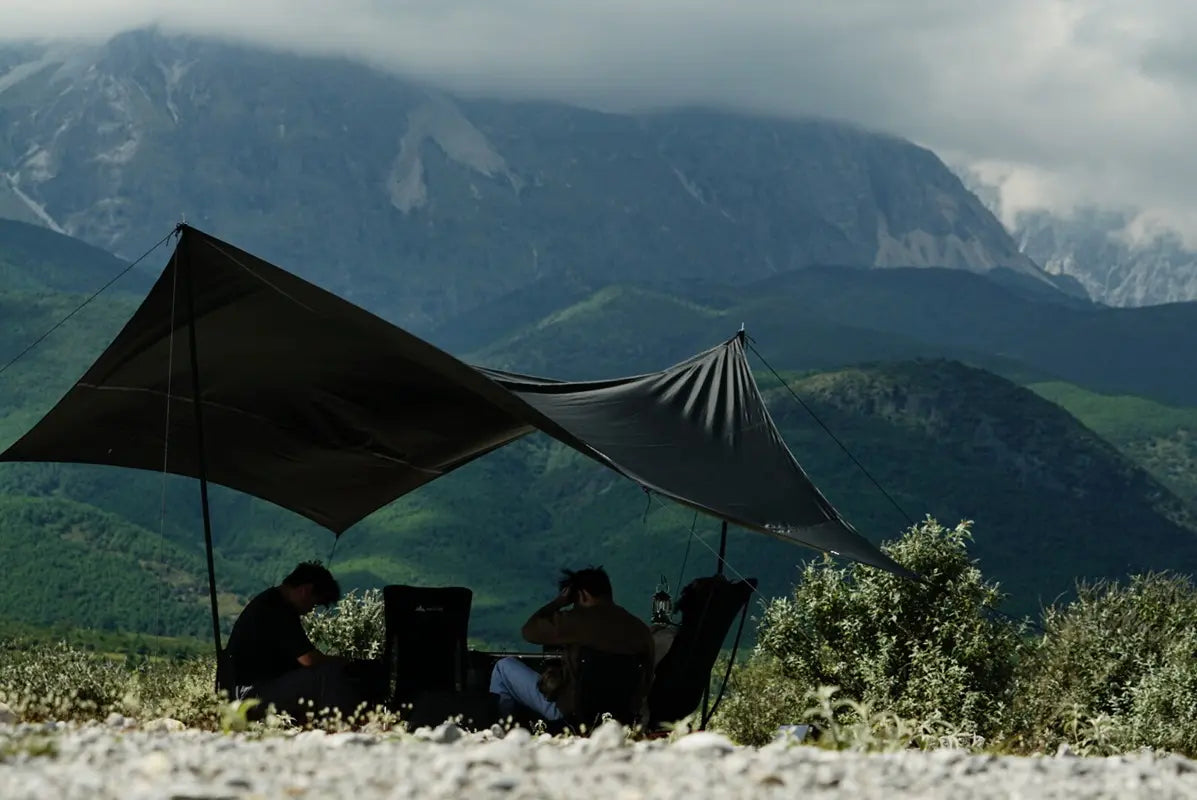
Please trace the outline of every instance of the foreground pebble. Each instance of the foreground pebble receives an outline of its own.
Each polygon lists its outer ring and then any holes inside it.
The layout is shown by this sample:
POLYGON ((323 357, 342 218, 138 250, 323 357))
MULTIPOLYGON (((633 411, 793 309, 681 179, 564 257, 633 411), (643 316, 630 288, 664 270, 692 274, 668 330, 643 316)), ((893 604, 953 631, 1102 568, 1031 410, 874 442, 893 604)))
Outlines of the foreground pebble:
POLYGON ((138 800, 142 798, 382 798, 608 798, 612 800, 734 798, 1058 798, 1197 797, 1197 763, 1183 757, 1140 754, 1104 758, 1052 757, 1000 757, 945 751, 864 755, 780 742, 760 749, 737 747, 719 734, 699 732, 670 741, 628 742, 618 725, 603 726, 588 739, 555 739, 521 730, 465 733, 450 724, 411 735, 304 732, 261 736, 180 730, 169 724, 133 729, 109 720, 96 725, 0 725, 0 799, 71 798, 138 800))

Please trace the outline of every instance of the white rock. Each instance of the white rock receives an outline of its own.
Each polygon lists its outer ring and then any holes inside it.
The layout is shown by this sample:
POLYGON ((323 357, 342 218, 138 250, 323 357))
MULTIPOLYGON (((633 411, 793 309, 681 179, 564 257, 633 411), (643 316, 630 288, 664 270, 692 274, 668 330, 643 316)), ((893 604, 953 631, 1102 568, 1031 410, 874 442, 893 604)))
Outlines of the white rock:
POLYGON ((178 732, 184 730, 185 725, 179 720, 167 717, 152 720, 144 725, 144 730, 151 732, 178 732))
POLYGON ((735 745, 725 736, 707 731, 700 731, 684 736, 672 744, 671 749, 675 751, 688 752, 707 750, 722 752, 730 752, 735 750, 735 745))
POLYGON ((591 734, 590 738, 596 748, 601 749, 609 749, 622 747, 626 742, 626 735, 624 727, 618 722, 609 720, 602 724, 591 734))
POLYGON ((428 740, 433 742, 445 744, 456 742, 463 737, 462 729, 452 722, 445 722, 433 729, 428 736, 428 740))
POLYGON ((105 720, 105 725, 111 728, 122 728, 127 725, 127 721, 124 716, 116 712, 111 712, 105 720))
POLYGON ((17 721, 16 715, 8 705, 0 702, 0 724, 9 725, 14 725, 17 721))
POLYGON ((521 727, 516 727, 507 732, 503 739, 505 741, 514 742, 521 745, 531 741, 533 737, 529 731, 521 727))
POLYGON ((135 769, 143 775, 147 777, 158 777, 170 773, 172 765, 170 758, 161 751, 153 751, 140 758, 135 764, 135 769))
POLYGON ((378 737, 370 734, 358 732, 343 732, 331 734, 328 738, 328 745, 332 747, 338 747, 355 745, 360 746, 370 746, 378 743, 378 737))

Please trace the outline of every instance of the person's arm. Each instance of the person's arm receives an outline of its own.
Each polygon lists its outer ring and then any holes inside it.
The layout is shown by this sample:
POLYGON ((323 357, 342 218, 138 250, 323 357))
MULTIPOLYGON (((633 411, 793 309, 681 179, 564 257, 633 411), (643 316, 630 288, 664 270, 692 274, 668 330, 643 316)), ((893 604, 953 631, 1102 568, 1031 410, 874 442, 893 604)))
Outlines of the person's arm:
POLYGON ((299 656, 297 660, 299 664, 305 667, 310 667, 320 663, 341 662, 346 662, 348 658, 326 654, 313 647, 312 649, 299 656))
POLYGON ((340 657, 326 654, 316 648, 307 635, 299 618, 293 617, 279 629, 280 640, 278 646, 286 653, 293 654, 298 664, 303 667, 310 667, 318 664, 346 660, 340 657))
POLYGON ((533 613, 524 624, 521 632, 524 639, 530 643, 544 645, 555 645, 571 643, 573 634, 570 615, 562 613, 562 609, 572 602, 567 589, 554 599, 533 613))

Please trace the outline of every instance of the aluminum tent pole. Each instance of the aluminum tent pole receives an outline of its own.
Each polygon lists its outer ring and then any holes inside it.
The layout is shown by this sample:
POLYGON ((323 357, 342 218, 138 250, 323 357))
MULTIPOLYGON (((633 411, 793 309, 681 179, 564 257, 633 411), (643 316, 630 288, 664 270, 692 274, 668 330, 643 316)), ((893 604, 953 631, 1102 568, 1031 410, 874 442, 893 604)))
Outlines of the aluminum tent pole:
MULTIPOLYGON (((724 576, 724 568, 726 552, 727 538, 727 521, 723 520, 721 525, 720 542, 716 575, 724 576)), ((703 691, 703 720, 708 719, 710 686, 710 675, 703 691)))
POLYGON ((218 611, 207 479, 207 468, 204 438, 199 368, 197 356, 197 340, 195 319, 194 282, 191 260, 188 256, 181 237, 178 247, 176 269, 180 263, 185 267, 187 292, 187 306, 189 321, 189 339, 192 385, 192 396, 195 420, 197 457, 206 554, 211 615, 216 659, 219 666, 222 647, 218 611))

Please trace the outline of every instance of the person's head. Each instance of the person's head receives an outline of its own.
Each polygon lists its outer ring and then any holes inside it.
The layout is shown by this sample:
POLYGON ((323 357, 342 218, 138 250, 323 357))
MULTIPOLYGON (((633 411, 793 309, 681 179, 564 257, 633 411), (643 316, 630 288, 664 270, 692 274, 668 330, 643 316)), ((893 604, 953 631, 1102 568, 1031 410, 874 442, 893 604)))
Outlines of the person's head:
POLYGON ((340 587, 329 571, 317 561, 300 563, 282 582, 284 593, 301 614, 305 614, 313 610, 316 605, 326 606, 337 602, 341 596, 340 587))
POLYGON ((564 569, 558 585, 561 591, 569 589, 571 597, 574 603, 580 606, 590 606, 599 603, 611 602, 614 597, 610 580, 604 569, 600 567, 588 567, 577 571, 564 569))

